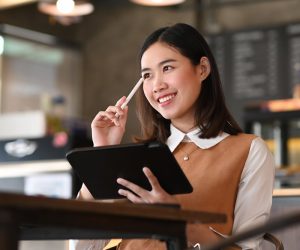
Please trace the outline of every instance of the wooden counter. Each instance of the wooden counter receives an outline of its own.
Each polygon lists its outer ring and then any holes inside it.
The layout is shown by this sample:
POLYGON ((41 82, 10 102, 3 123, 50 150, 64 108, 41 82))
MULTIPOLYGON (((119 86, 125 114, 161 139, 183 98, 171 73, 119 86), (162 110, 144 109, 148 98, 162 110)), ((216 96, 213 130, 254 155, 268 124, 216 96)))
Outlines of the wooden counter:
POLYGON ((221 223, 226 221, 225 215, 202 212, 185 211, 174 207, 159 205, 143 205, 128 203, 103 203, 72 200, 56 199, 41 197, 33 197, 15 194, 0 193, 0 250, 16 250, 18 247, 18 240, 38 240, 61 239, 98 239, 121 238, 153 238, 163 240, 167 242, 168 249, 178 250, 186 248, 185 225, 188 222, 215 223, 221 223))
POLYGON ((282 188, 278 189, 274 189, 273 194, 274 199, 276 197, 280 197, 295 196, 299 196, 300 198, 300 188, 282 188))

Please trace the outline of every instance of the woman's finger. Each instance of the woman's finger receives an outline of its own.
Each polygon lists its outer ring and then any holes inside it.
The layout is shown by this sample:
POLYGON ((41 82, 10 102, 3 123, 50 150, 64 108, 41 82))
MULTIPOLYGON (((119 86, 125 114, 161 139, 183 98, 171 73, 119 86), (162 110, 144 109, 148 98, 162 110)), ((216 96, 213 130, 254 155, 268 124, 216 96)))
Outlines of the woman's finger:
POLYGON ((152 188, 152 189, 157 190, 157 189, 161 189, 160 183, 159 182, 157 178, 156 177, 148 167, 144 167, 143 170, 143 171, 149 182, 152 188))
POLYGON ((106 110, 106 112, 109 112, 115 115, 121 116, 124 115, 124 112, 120 107, 116 106, 109 106, 106 110))
POLYGON ((110 121, 113 117, 114 116, 113 113, 110 113, 106 111, 99 111, 95 117, 94 118, 92 122, 92 123, 96 121, 100 121, 110 119, 110 121))
POLYGON ((94 125, 93 123, 92 128, 99 129, 106 128, 114 126, 114 122, 111 120, 104 120, 102 121, 98 121, 94 122, 94 125))
POLYGON ((143 171, 149 182, 152 188, 152 190, 148 198, 148 202, 153 203, 158 203, 156 202, 165 203, 177 204, 178 202, 176 198, 166 192, 161 186, 157 178, 156 177, 148 167, 145 167, 144 166, 143 171))
POLYGON ((121 107, 122 104, 126 101, 126 97, 124 96, 122 97, 116 102, 115 106, 121 107))
POLYGON ((111 118, 114 122, 116 126, 120 126, 119 119, 124 116, 124 110, 120 109, 122 108, 118 106, 109 106, 106 110, 106 112, 111 112, 109 113, 113 114, 113 117, 111 118))
POLYGON ((144 203, 144 202, 141 198, 129 191, 124 189, 120 189, 119 188, 118 193, 121 195, 125 197, 129 200, 134 203, 144 203))
POLYGON ((118 178, 117 181, 117 183, 125 187, 133 192, 139 196, 145 198, 147 194, 148 191, 147 191, 139 186, 133 183, 122 178, 118 178))
POLYGON ((101 128, 102 126, 100 125, 106 125, 106 123, 100 123, 103 121, 109 121, 113 123, 117 126, 119 126, 119 117, 116 117, 116 114, 120 114, 118 116, 125 114, 123 110, 115 112, 113 108, 110 109, 107 109, 107 111, 100 111, 96 116, 92 122, 92 127, 94 124, 94 126, 98 124, 101 128))

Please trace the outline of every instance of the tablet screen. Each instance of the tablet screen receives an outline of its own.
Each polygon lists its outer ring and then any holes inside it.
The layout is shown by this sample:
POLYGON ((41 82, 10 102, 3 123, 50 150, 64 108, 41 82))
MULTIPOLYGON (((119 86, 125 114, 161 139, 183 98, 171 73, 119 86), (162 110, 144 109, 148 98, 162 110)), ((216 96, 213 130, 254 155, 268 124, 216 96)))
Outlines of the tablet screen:
POLYGON ((147 166, 157 178, 163 189, 170 194, 180 194, 192 192, 192 187, 170 150, 165 144, 154 142, 149 143, 136 143, 97 147, 81 148, 75 149, 66 154, 67 159, 78 176, 89 190, 95 199, 108 199, 125 198, 118 194, 118 189, 123 187, 115 181, 120 177, 126 179, 148 190, 152 189, 142 170, 143 167, 147 166))

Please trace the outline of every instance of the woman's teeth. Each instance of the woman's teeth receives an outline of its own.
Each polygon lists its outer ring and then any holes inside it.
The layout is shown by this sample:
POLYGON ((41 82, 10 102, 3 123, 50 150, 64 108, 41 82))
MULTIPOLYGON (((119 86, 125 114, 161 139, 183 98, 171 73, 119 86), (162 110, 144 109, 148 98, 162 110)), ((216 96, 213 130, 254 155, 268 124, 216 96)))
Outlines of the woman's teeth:
POLYGON ((171 94, 173 95, 169 95, 158 99, 159 103, 162 103, 170 100, 174 98, 175 96, 175 94, 171 94))

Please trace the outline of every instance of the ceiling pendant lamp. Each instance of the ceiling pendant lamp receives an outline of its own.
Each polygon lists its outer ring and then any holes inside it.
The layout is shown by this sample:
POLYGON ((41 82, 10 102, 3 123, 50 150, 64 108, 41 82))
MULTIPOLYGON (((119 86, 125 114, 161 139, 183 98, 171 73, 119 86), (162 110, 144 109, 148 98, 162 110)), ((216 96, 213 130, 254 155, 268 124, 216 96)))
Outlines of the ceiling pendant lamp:
POLYGON ((149 6, 168 6, 181 4, 186 1, 184 0, 130 0, 131 2, 142 5, 149 6))
POLYGON ((94 8, 92 4, 87 1, 80 0, 76 1, 72 0, 43 0, 38 3, 38 9, 43 13, 49 15, 53 17, 59 22, 62 24, 67 25, 74 23, 79 21, 81 16, 87 15, 93 12, 94 8))

